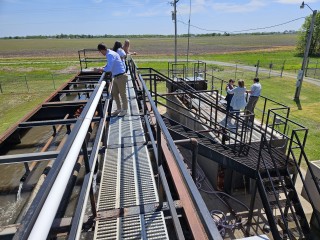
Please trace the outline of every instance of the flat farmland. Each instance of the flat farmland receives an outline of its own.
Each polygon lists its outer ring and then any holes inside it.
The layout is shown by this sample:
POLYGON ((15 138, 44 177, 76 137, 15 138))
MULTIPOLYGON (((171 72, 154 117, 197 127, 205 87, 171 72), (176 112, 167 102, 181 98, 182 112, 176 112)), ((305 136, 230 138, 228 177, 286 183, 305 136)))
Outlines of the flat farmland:
MULTIPOLYGON (((96 48, 98 43, 103 42, 111 49, 116 39, 123 42, 125 38, 91 38, 89 39, 0 39, 0 83, 3 87, 3 91, 0 95, 0 135, 11 127, 39 104, 40 104, 62 84, 76 74, 80 69, 78 57, 78 50, 86 48, 96 48), (28 87, 25 83, 27 78, 28 87)), ((201 37, 190 37, 189 59, 195 60, 232 62, 252 66, 259 60, 262 67, 266 67, 272 62, 274 66, 280 66, 285 61, 285 71, 296 72, 301 66, 302 58, 296 54, 295 50, 297 35, 293 34, 280 34, 276 35, 248 35, 201 37)), ((317 105, 320 101, 320 88, 308 83, 304 83, 301 95, 301 102, 299 107, 292 99, 295 88, 295 78, 275 77, 268 78, 267 74, 259 76, 262 80, 263 90, 263 95, 290 106, 291 114, 295 121, 303 124, 310 129, 306 150, 310 159, 320 159, 319 139, 320 135, 320 109, 317 105)), ((174 60, 174 37, 158 37, 142 38, 131 38, 131 50, 139 53, 133 57, 138 63, 139 67, 152 67, 166 73, 168 62, 174 60)), ((208 68, 225 80, 235 76, 234 69, 208 64, 208 68)), ((187 59, 188 37, 178 37, 178 60, 187 59)), ((250 88, 252 72, 248 73, 238 69, 237 76, 246 80, 246 86, 250 88)), ((98 63, 99 67, 105 63, 98 63)))
MULTIPOLYGON (((280 34, 278 35, 247 35, 225 36, 199 37, 190 37, 189 53, 193 55, 212 54, 253 51, 269 50, 290 49, 294 49, 298 35, 292 34, 280 34)), ((85 48, 96 48, 98 43, 103 42, 111 49, 116 40, 123 42, 126 38, 93 38, 91 39, 7 39, 0 39, 0 58, 22 57, 77 57, 77 50, 85 48)), ((156 37, 154 38, 134 38, 130 39, 131 43, 131 49, 139 53, 139 55, 174 55, 174 37, 156 37)), ((177 40, 178 45, 177 50, 179 55, 187 55, 188 37, 178 37, 177 40)))

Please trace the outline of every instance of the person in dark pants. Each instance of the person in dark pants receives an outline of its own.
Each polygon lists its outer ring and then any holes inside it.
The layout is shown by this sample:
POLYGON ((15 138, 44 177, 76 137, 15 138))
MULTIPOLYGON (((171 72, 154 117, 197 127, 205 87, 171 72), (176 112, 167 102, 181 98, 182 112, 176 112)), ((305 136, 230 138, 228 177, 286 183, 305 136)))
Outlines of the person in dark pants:
POLYGON ((250 94, 250 95, 247 106, 246 107, 246 114, 253 114, 249 116, 249 121, 253 123, 254 119, 254 110, 260 96, 262 87, 261 86, 260 81, 259 83, 259 78, 254 78, 253 81, 254 82, 252 86, 251 85, 251 90, 245 91, 250 94))
POLYGON ((228 112, 232 111, 233 110, 231 106, 230 105, 233 95, 233 94, 228 93, 228 90, 232 90, 234 87, 234 82, 236 82, 232 79, 230 79, 227 85, 225 91, 226 89, 227 94, 225 99, 227 103, 226 110, 228 112))

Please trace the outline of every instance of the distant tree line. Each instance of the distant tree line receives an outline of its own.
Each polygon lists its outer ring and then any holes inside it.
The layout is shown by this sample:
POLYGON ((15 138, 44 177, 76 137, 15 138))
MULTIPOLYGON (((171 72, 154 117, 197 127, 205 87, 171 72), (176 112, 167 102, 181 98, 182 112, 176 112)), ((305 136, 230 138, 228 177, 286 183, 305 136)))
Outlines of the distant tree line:
MULTIPOLYGON (((43 35, 21 36, 14 36, 4 37, 1 39, 46 39, 50 38, 57 39, 69 39, 90 38, 143 38, 161 38, 174 37, 174 35, 163 35, 153 34, 131 35, 110 35, 108 34, 102 35, 80 34, 60 34, 56 35, 43 35)), ((243 35, 260 35, 281 34, 294 34, 297 32, 293 30, 287 31, 287 30, 283 32, 265 32, 243 33, 236 34, 232 33, 218 33, 196 34, 191 34, 189 35, 193 37, 214 36, 222 36, 243 35)), ((188 37, 188 34, 180 34, 179 37, 188 37)))

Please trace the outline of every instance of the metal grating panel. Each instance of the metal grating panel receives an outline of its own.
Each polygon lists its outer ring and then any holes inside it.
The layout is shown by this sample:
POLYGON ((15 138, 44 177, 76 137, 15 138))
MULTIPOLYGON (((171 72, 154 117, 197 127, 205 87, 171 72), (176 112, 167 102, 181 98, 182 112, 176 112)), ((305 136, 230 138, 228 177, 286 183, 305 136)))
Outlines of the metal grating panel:
POLYGON ((125 217, 121 217, 117 219, 100 220, 97 225, 97 229, 95 235, 95 239, 155 239, 159 240, 164 239, 169 239, 164 219, 163 212, 154 212, 152 213, 136 215, 125 217))
MULTIPOLYGON (((97 208, 99 211, 123 208, 134 206, 142 206, 145 204, 155 204, 159 202, 157 191, 149 155, 148 150, 145 144, 145 138, 140 116, 135 114, 139 112, 134 90, 132 87, 132 82, 128 80, 128 86, 127 90, 129 107, 127 116, 121 117, 111 117, 109 127, 107 147, 105 154, 100 186, 97 208)), ((98 220, 95 232, 95 239, 168 239, 168 236, 162 211, 152 213, 129 216, 112 219, 98 220)))
POLYGON ((144 144, 140 146, 135 146, 124 148, 119 148, 107 149, 106 153, 104 166, 102 174, 98 205, 98 209, 112 209, 152 203, 156 203, 159 201, 148 152, 147 148, 144 144))
POLYGON ((108 138, 108 148, 118 147, 118 145, 122 145, 123 147, 135 145, 140 145, 145 144, 146 140, 140 117, 138 116, 130 116, 126 115, 126 116, 120 118, 118 117, 112 117, 110 120, 110 124, 108 138))

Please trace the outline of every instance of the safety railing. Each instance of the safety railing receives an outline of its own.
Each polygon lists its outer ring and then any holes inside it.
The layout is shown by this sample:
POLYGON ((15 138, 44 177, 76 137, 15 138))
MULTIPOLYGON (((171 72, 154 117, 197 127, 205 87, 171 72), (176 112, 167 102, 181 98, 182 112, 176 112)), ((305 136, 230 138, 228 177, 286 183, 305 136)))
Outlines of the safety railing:
MULTIPOLYGON (((95 89, 73 128, 67 141, 56 158, 52 167, 30 207, 22 221, 18 230, 12 239, 47 239, 48 234, 65 191, 67 185, 79 155, 83 155, 86 167, 87 176, 85 178, 85 189, 81 192, 83 199, 80 200, 86 203, 89 193, 93 198, 91 186, 92 174, 99 150, 98 143, 101 139, 104 128, 104 112, 109 101, 105 102, 104 109, 102 100, 105 84, 103 73, 95 89), (89 156, 87 146, 87 135, 91 128, 93 118, 96 112, 100 113, 101 120, 99 126, 98 134, 99 136, 95 142, 89 156)), ((78 231, 81 217, 84 212, 77 206, 78 211, 74 219, 75 227, 70 231, 74 233, 78 231)), ((93 215, 96 215, 95 205, 92 201, 91 204, 93 215)))
MULTIPOLYGON (((160 177, 159 179, 158 186, 162 185, 169 207, 171 215, 173 219, 174 227, 176 231, 176 235, 178 239, 184 239, 184 237, 174 204, 170 191, 164 167, 166 160, 169 156, 165 156, 163 152, 164 145, 167 147, 176 165, 178 166, 179 172, 183 179, 184 185, 187 189, 191 202, 196 212, 193 211, 193 217, 189 216, 188 221, 190 221, 194 218, 199 218, 206 235, 207 239, 222 239, 217 228, 213 222, 209 212, 192 178, 186 168, 184 163, 164 122, 158 110, 155 102, 150 91, 148 89, 146 83, 135 62, 131 59, 129 62, 129 68, 135 84, 140 95, 140 100, 147 129, 148 129, 149 136, 158 167, 158 173, 160 177), (155 129, 155 136, 152 134, 155 129)), ((156 91, 157 93, 157 86, 155 83, 153 91, 153 96, 157 99, 156 91)), ((161 202, 164 200, 164 196, 160 194, 159 198, 161 202)), ((184 208, 190 208, 191 206, 184 206, 184 208)), ((191 228, 196 227, 191 225, 191 228)))
POLYGON ((149 84, 149 89, 153 97, 156 104, 160 105, 183 116, 191 121, 201 124, 208 129, 207 132, 211 132, 215 135, 220 138, 221 141, 226 147, 238 152, 239 155, 247 153, 248 146, 251 142, 253 127, 247 121, 251 115, 243 111, 241 112, 241 116, 237 118, 234 114, 230 114, 218 103, 219 93, 217 90, 204 90, 198 91, 182 81, 180 82, 175 81, 163 75, 156 70, 148 68, 141 68, 140 70, 143 74, 144 77, 149 84), (164 82, 169 89, 180 89, 176 91, 168 93, 158 93, 156 86, 162 82, 164 82), (184 105, 178 104, 172 100, 173 96, 180 98, 184 105), (226 115, 224 123, 218 120, 218 115, 221 114, 226 115), (234 127, 230 128, 227 126, 227 122, 232 120, 235 122, 234 127), (182 112, 192 112, 194 116, 193 118, 182 112))
POLYGON ((107 60, 105 58, 99 57, 98 58, 98 53, 99 53, 97 49, 81 49, 83 50, 79 50, 78 53, 79 60, 81 71, 84 69, 87 69, 89 65, 87 64, 91 63, 104 62, 107 60))
POLYGON ((310 168, 310 163, 305 151, 305 147, 308 133, 309 129, 300 124, 281 115, 273 110, 269 110, 268 113, 267 123, 275 133, 271 132, 271 139, 274 139, 275 134, 277 136, 281 135, 284 140, 286 144, 285 149, 287 157, 287 164, 289 160, 293 160, 296 168, 295 171, 302 177, 302 173, 300 167, 305 164, 308 168, 315 183, 316 188, 320 194, 319 186, 316 182, 316 177, 313 173, 311 166, 310 168), (280 130, 275 127, 277 124, 277 119, 279 121, 287 123, 280 130), (292 129, 291 133, 287 129, 292 129))
MULTIPOLYGON (((268 116, 268 111, 271 110, 277 111, 282 115, 288 118, 290 113, 290 107, 287 106, 281 103, 269 98, 262 95, 261 95, 259 101, 263 101, 263 104, 255 108, 256 113, 255 114, 259 119, 259 123, 260 129, 264 129, 265 131, 269 131, 269 126, 265 123, 268 116)), ((225 89, 225 88, 228 83, 229 82, 225 80, 217 77, 209 73, 207 73, 207 80, 212 91, 214 89, 219 91, 219 100, 224 99, 225 89)), ((278 122, 277 121, 278 125, 282 125, 286 123, 284 122, 278 122)), ((246 96, 247 101, 248 101, 249 95, 248 93, 246 96)), ((287 127, 286 130, 288 130, 287 127)))

